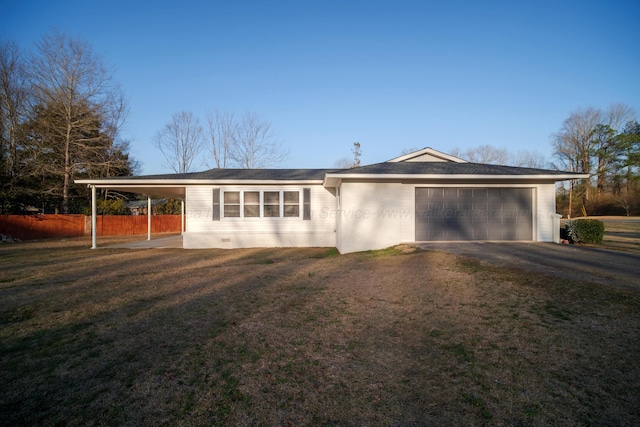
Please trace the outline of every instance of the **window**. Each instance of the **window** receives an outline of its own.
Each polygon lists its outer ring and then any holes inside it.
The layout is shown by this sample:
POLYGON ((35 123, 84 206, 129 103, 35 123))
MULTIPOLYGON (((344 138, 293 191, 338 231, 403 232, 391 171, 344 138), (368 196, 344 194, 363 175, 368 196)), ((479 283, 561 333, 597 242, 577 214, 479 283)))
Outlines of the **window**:
POLYGON ((224 192, 224 217, 240 217, 240 192, 236 191, 232 192, 224 192))
POLYGON ((300 217, 300 204, 299 206, 300 193, 298 192, 284 191, 284 217, 300 217))
POLYGON ((244 194, 244 218, 251 217, 260 217, 260 192, 256 191, 247 192, 242 193, 244 194))
POLYGON ((268 191, 270 192, 264 192, 264 217, 280 217, 280 192, 268 191))
POLYGON ((220 218, 215 212, 220 211, 217 200, 218 201, 222 192, 222 218, 297 218, 305 220, 310 220, 310 189, 306 188, 303 190, 295 190, 291 191, 277 190, 271 190, 223 191, 218 189, 214 189, 214 214, 213 219, 220 220, 220 218))

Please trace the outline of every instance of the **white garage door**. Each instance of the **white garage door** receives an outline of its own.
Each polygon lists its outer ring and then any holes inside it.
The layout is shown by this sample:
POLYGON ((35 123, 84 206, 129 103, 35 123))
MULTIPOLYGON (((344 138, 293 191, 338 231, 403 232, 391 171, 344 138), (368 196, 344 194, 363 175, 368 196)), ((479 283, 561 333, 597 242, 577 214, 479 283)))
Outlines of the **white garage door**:
POLYGON ((480 240, 533 240, 532 188, 471 188, 431 187, 429 188, 416 188, 416 241, 457 241, 480 240))

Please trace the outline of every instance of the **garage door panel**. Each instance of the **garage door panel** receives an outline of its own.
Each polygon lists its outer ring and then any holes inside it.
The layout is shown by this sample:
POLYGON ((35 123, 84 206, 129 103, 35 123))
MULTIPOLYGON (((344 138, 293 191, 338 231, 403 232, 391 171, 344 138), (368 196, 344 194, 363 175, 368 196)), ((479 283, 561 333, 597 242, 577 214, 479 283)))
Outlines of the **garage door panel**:
POLYGON ((488 230, 484 229, 475 229, 474 232, 474 240, 489 240, 489 235, 488 230))
POLYGON ((462 188, 464 189, 459 189, 459 196, 464 199, 468 199, 471 197, 473 197, 474 191, 473 193, 473 189, 466 189, 462 188))
POLYGON ((470 202, 460 202, 459 204, 459 208, 463 214, 463 215, 468 216, 472 216, 474 208, 474 204, 470 202))
POLYGON ((532 190, 528 188, 474 188, 433 187, 429 188, 416 188, 416 240, 429 240, 433 241, 444 240, 532 240, 532 190))

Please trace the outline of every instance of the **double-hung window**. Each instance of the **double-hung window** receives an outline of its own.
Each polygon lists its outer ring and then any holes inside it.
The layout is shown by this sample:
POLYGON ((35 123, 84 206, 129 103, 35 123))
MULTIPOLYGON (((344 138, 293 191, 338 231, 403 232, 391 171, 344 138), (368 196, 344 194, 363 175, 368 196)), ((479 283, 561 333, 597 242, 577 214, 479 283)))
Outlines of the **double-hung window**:
POLYGON ((282 192, 278 191, 264 191, 263 194, 263 216, 272 218, 273 217, 280 217, 280 200, 282 192))
POLYGON ((307 220, 309 219, 307 214, 301 215, 308 210, 308 204, 309 193, 308 189, 292 190, 233 190, 229 191, 220 189, 214 189, 214 212, 220 211, 223 213, 220 218, 214 213, 214 220, 224 218, 297 218, 307 220), (222 205, 222 209, 216 208, 218 199, 221 199, 222 205))
POLYGON ((256 217, 260 217, 260 192, 256 191, 244 191, 243 196, 244 218, 256 217))
POLYGON ((284 217, 300 217, 300 192, 296 191, 295 192, 289 191, 284 191, 283 194, 283 203, 284 217))
POLYGON ((241 204, 240 199, 240 191, 232 191, 230 192, 224 192, 224 217, 240 217, 240 208, 241 204))

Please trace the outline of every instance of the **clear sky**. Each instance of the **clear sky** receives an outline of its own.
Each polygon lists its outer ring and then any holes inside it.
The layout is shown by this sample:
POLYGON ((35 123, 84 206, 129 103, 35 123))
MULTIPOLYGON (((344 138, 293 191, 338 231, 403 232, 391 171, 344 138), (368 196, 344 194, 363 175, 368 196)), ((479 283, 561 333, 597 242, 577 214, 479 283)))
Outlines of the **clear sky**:
POLYGON ((291 152, 283 167, 300 168, 333 167, 336 160, 351 156, 353 141, 362 143, 362 164, 381 162, 400 155, 403 149, 429 147, 446 152, 455 147, 465 148, 488 144, 513 151, 527 148, 551 157, 550 137, 573 110, 590 106, 604 108, 619 101, 640 110, 640 0, 566 1, 372 1, 325 0, 269 1, 95 1, 5 1, 0 16, 0 37, 10 37, 26 49, 52 29, 84 38, 114 70, 131 103, 124 135, 132 140, 131 152, 142 164, 141 174, 170 173, 160 153, 151 143, 154 134, 180 110, 192 111, 204 124, 205 111, 216 109, 242 114, 250 111, 270 122, 291 152))

